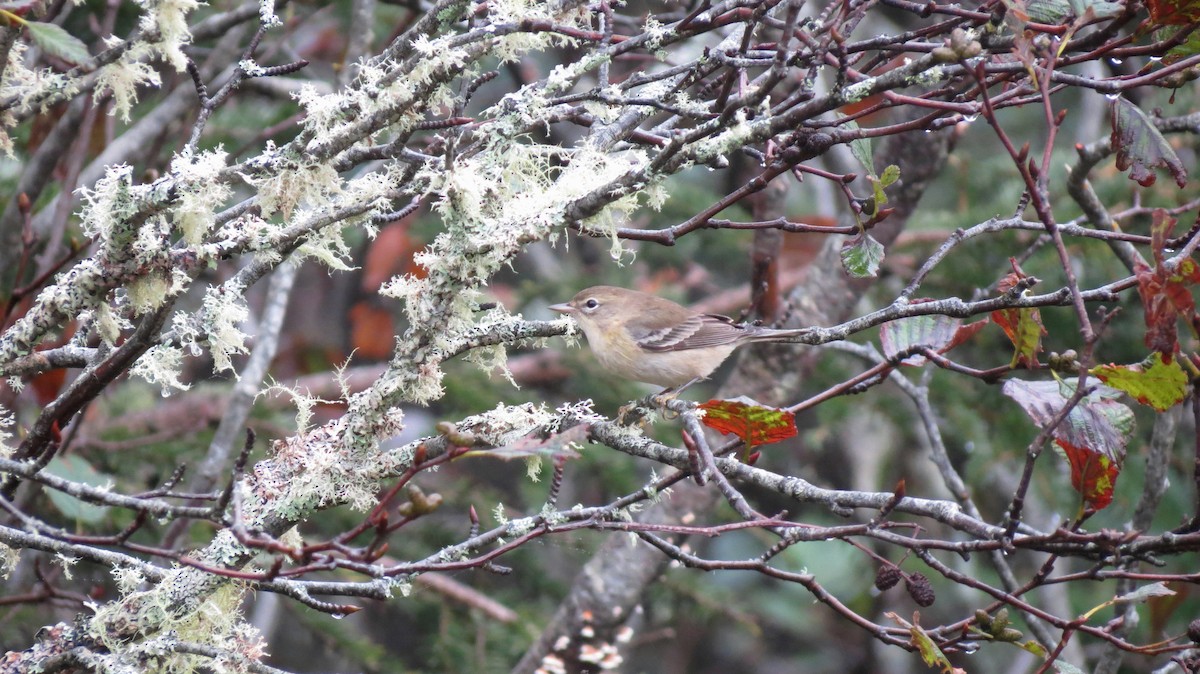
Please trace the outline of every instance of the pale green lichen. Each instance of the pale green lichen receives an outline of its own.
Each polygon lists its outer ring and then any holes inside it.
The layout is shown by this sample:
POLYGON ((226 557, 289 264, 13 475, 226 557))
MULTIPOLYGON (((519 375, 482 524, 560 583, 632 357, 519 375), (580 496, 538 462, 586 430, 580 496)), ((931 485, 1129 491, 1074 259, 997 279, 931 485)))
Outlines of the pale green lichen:
POLYGON ((248 319, 248 311, 242 289, 236 286, 210 287, 206 292, 201 313, 201 324, 207 328, 209 350, 214 362, 214 372, 233 371, 231 356, 247 352, 245 341, 247 336, 240 328, 240 324, 248 319))
POLYGON ((184 353, 179 347, 164 344, 160 344, 152 347, 144 354, 138 360, 130 370, 130 375, 139 377, 154 385, 160 386, 164 397, 170 395, 173 390, 180 391, 187 391, 191 385, 183 383, 179 378, 182 372, 184 353))
POLYGON ((134 0, 145 9, 138 26, 147 34, 156 38, 151 47, 179 72, 186 70, 187 56, 182 50, 192 40, 187 21, 187 15, 202 4, 196 0, 134 0))
POLYGON ((161 77, 149 64, 135 60, 132 50, 114 62, 102 66, 96 76, 94 96, 98 98, 107 93, 112 94, 113 106, 109 112, 128 124, 131 120, 130 114, 133 105, 137 100, 137 88, 141 86, 157 87, 161 85, 161 77))
POLYGON ((8 579, 17 566, 20 560, 20 551, 0 542, 0 578, 8 579))
POLYGON ((944 67, 940 65, 936 65, 909 78, 909 83, 913 85, 928 87, 936 85, 946 79, 946 71, 944 67))
POLYGON ((10 444, 14 437, 12 430, 15 425, 15 417, 11 410, 0 403, 0 458, 7 458, 11 457, 17 448, 10 444))
POLYGON ((215 222, 215 211, 229 199, 232 190, 228 184, 217 179, 227 160, 227 153, 219 146, 214 150, 200 153, 194 156, 189 150, 176 155, 171 164, 171 173, 174 178, 177 197, 170 210, 176 228, 186 244, 195 245, 201 243, 215 222))

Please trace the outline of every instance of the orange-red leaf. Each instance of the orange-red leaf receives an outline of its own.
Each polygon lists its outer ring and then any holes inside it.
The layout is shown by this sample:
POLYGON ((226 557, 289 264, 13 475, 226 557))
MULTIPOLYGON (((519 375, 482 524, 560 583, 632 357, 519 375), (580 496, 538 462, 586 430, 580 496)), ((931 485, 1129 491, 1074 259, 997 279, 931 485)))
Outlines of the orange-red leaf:
POLYGON ((786 410, 763 406, 754 401, 744 398, 734 400, 710 400, 697 406, 706 411, 701 420, 707 426, 725 434, 735 434, 749 447, 778 442, 795 436, 797 432, 793 413, 786 410))
POLYGON ((1113 490, 1121 469, 1120 465, 1099 452, 1077 447, 1062 439, 1055 439, 1056 443, 1063 451, 1070 466, 1072 486, 1080 493, 1086 503, 1096 510, 1102 509, 1111 503, 1113 490))
POLYGON ((1167 270, 1165 246, 1177 221, 1162 209, 1155 209, 1151 227, 1151 247, 1155 264, 1152 268, 1140 262, 1135 265, 1134 272, 1144 309, 1144 318, 1148 329, 1144 339, 1147 347, 1159 352, 1169 362, 1178 350, 1177 322, 1181 318, 1193 324, 1197 322, 1195 299, 1192 294, 1192 286, 1200 282, 1200 265, 1190 258, 1182 260, 1174 270, 1167 270))
POLYGON ((1015 347, 1011 365, 1036 368, 1038 364, 1038 355, 1042 350, 1041 338, 1047 334, 1040 317, 1040 312, 1035 308, 1010 308, 993 311, 991 315, 992 320, 1003 330, 1015 347))
POLYGON ((1173 25, 1186 26, 1200 21, 1200 0, 1147 0, 1146 5, 1153 23, 1159 25, 1173 25))
MULTIPOLYGON (((1051 432, 1055 442, 1064 452, 1071 466, 1072 484, 1090 505, 1097 509, 1105 507, 1111 500, 1111 493, 1126 454, 1126 447, 1133 432, 1134 420, 1133 411, 1113 398, 1121 394, 1090 379, 1087 386, 1096 388, 1083 398, 1051 432)), ((1025 381, 1013 379, 1006 382, 1002 393, 1016 401, 1037 424, 1044 428, 1058 415, 1072 394, 1074 385, 1056 381, 1025 381)))

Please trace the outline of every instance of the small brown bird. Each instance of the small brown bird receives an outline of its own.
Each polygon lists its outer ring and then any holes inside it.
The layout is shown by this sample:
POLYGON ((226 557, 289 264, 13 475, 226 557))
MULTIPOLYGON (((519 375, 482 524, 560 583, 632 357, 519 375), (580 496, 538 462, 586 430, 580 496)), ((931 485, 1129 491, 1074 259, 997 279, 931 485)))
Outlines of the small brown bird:
POLYGON ((610 286, 595 286, 581 291, 568 303, 552 305, 549 309, 571 316, 583 331, 592 350, 603 367, 624 378, 671 388, 677 388, 707 377, 739 346, 746 343, 789 341, 807 331, 803 329, 782 330, 735 323, 726 316, 698 313, 665 299, 641 292, 610 286))

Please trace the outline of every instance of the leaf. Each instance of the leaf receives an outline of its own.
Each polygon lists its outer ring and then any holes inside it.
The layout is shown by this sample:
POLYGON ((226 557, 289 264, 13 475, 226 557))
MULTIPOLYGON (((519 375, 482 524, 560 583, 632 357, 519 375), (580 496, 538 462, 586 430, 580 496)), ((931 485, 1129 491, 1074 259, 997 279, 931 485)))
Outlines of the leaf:
MULTIPOLYGON (((1072 485, 1090 506, 1100 510, 1111 502, 1112 489, 1120 472, 1134 425, 1133 413, 1129 408, 1114 399, 1120 393, 1097 383, 1096 389, 1083 398, 1052 431, 1052 437, 1067 459, 1071 468, 1072 485)), ((1045 428, 1064 407, 1073 390, 1073 385, 1054 381, 1025 381, 1013 379, 1005 383, 1002 392, 1019 404, 1038 426, 1045 428)))
POLYGON ((1049 24, 1057 24, 1071 13, 1071 4, 1066 0, 1028 0, 1025 8, 1028 15, 1034 22, 1049 24))
POLYGON ((1141 364, 1121 365, 1110 364, 1095 367, 1089 372, 1110 386, 1128 394, 1140 403, 1154 408, 1159 411, 1165 411, 1183 400, 1188 392, 1188 377, 1176 357, 1168 361, 1163 354, 1156 352, 1148 356, 1141 364))
POLYGON ((1085 674, 1085 672, 1077 667, 1069 663, 1062 660, 1057 660, 1052 664, 1058 674, 1085 674))
POLYGON ((14 14, 18 16, 23 16, 40 3, 40 0, 9 0, 11 1, 0 2, 0 10, 14 14))
POLYGON ((1179 348, 1176 322, 1181 318, 1194 325, 1197 321, 1195 301, 1190 288, 1200 281, 1200 267, 1190 258, 1182 260, 1173 272, 1168 271, 1165 256, 1165 245, 1177 221, 1162 209, 1156 209, 1153 214, 1151 229, 1152 249, 1155 265, 1153 269, 1140 261, 1135 264, 1134 272, 1144 309, 1147 331, 1144 340, 1147 347, 1159 352, 1167 359, 1172 359, 1179 348))
POLYGON ((1129 177, 1143 186, 1151 186, 1157 178, 1152 168, 1159 167, 1167 169, 1175 179, 1176 184, 1182 189, 1187 184, 1187 171, 1174 150, 1154 125, 1151 119, 1137 106, 1123 98, 1113 100, 1111 119, 1112 125, 1111 144, 1116 153, 1116 166, 1120 171, 1130 170, 1129 177))
POLYGON ((1200 20, 1200 0, 1147 0, 1146 5, 1149 11, 1152 24, 1187 26, 1200 20))
POLYGON ((82 63, 90 58, 86 44, 56 24, 29 21, 25 25, 34 43, 40 47, 49 54, 74 64, 82 63))
POLYGON ((965 671, 954 667, 948 659, 924 629, 918 624, 919 614, 914 613, 913 622, 908 622, 893 612, 886 612, 885 616, 891 619, 909 631, 910 642, 917 650, 925 664, 931 667, 936 667, 945 674, 961 674, 965 671))
POLYGON ((1099 452, 1083 447, 1075 446, 1061 438, 1054 441, 1062 451, 1069 464, 1072 486, 1082 497, 1085 503, 1097 510, 1103 509, 1111 503, 1113 490, 1121 469, 1120 465, 1099 452))
MULTIPOLYGON (((981 329, 988 323, 986 319, 964 326, 960 319, 939 315, 928 315, 903 318, 887 323, 882 327, 880 335, 883 352, 890 359, 917 346, 925 346, 938 353, 945 353, 967 340, 981 329)), ((913 355, 900 362, 904 365, 913 366, 923 365, 926 359, 923 355, 913 355)))
MULTIPOLYGON (((866 170, 869 176, 876 176, 873 163, 873 156, 872 143, 870 137, 859 137, 850 141, 850 150, 855 157, 866 170)), ((847 131, 855 131, 859 129, 858 124, 852 120, 843 123, 847 131)))
POLYGON ((1161 582, 1157 582, 1143 586, 1132 592, 1117 597, 1116 601, 1128 603, 1142 603, 1146 602, 1152 598, 1158 597, 1173 596, 1176 592, 1167 587, 1165 583, 1161 582))
MULTIPOLYGON (((100 473, 85 459, 77 455, 57 456, 45 468, 45 472, 63 479, 99 488, 105 487, 112 481, 110 476, 100 473)), ((56 489, 47 489, 46 492, 53 506, 66 517, 78 522, 93 524, 103 521, 107 514, 109 507, 85 502, 71 495, 56 489)))
POLYGON ((1038 367, 1038 354, 1044 351, 1040 339, 1047 334, 1040 317, 1040 311, 1036 308, 1010 308, 992 311, 991 318, 1004 332, 1014 346, 1014 354, 1010 364, 1014 367, 1021 366, 1033 369, 1038 367))
POLYGON ((1185 42, 1174 47, 1167 52, 1163 57, 1163 63, 1168 65, 1183 59, 1200 53, 1200 31, 1193 31, 1188 36, 1185 42))
POLYGON ((736 434, 749 448, 782 441, 797 435, 794 414, 786 410, 761 405, 745 396, 732 400, 710 400, 697 406, 706 411, 701 420, 703 424, 724 434, 736 434))
POLYGON ((885 168, 883 172, 879 177, 879 184, 885 188, 895 183, 900 178, 900 168, 894 164, 890 164, 885 168))
POLYGON ((1089 9, 1092 13, 1092 17, 1097 18, 1106 18, 1114 16, 1122 11, 1123 7, 1120 3, 1103 0, 1070 0, 1071 11, 1074 16, 1082 18, 1086 16, 1089 9))
POLYGON ((1165 583, 1158 582, 1149 584, 1129 593, 1115 597, 1092 608, 1083 614, 1084 620, 1089 619, 1098 612, 1117 603, 1144 603, 1155 598, 1177 595, 1175 591, 1167 587, 1165 583))
POLYGON ((855 278, 873 278, 878 275, 879 267, 884 255, 884 247, 870 235, 863 233, 843 243, 840 253, 843 265, 849 275, 855 278))
POLYGON ((1036 641, 1028 640, 1018 645, 1023 649, 1034 655, 1044 659, 1046 658, 1048 654, 1044 647, 1036 641))

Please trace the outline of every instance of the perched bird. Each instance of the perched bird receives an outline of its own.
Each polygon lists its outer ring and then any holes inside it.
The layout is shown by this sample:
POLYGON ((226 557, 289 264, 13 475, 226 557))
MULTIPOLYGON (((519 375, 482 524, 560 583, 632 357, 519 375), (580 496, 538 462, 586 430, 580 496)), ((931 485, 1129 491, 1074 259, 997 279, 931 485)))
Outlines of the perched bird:
POLYGON ((781 330, 736 323, 726 316, 698 313, 665 299, 641 292, 610 286, 595 286, 581 291, 567 303, 552 305, 549 309, 572 317, 584 333, 591 349, 602 366, 616 375, 633 380, 671 388, 681 388, 697 380, 706 378, 739 346, 746 343, 789 341, 804 333, 804 329, 781 330))

